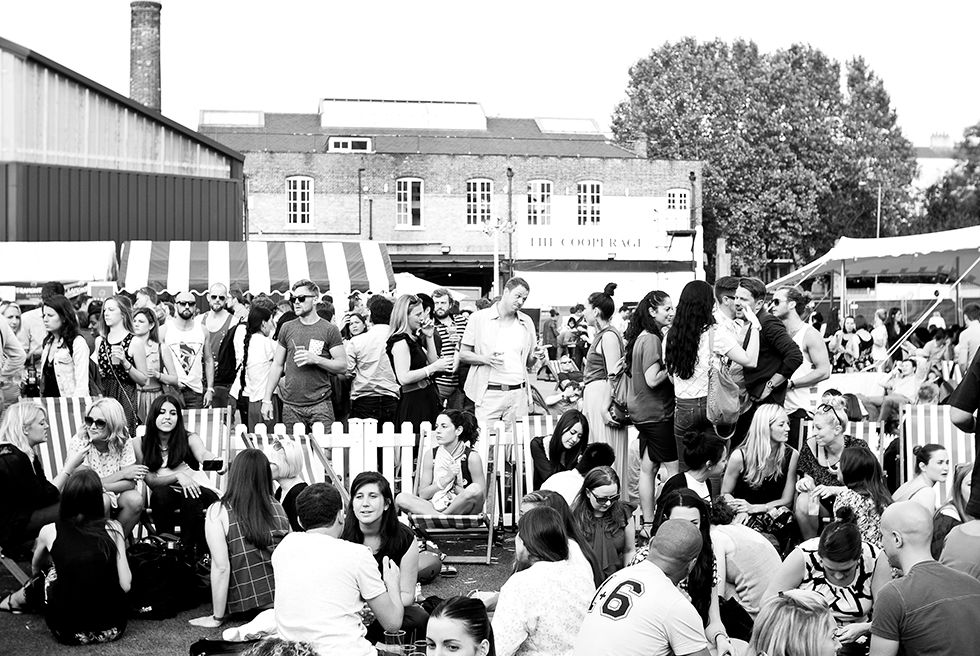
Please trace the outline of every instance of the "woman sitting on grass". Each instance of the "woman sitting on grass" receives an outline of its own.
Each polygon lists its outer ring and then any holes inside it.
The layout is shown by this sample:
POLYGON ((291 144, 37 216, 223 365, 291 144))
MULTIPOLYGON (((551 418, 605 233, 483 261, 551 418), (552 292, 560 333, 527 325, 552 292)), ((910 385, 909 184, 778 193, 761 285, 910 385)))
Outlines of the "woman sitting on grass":
POLYGON ((478 513, 483 508, 486 492, 486 473, 480 456, 473 447, 479 437, 479 427, 473 414, 463 411, 447 410, 438 415, 433 432, 438 446, 421 454, 418 495, 402 492, 396 497, 396 505, 399 510, 413 514, 431 515, 435 514, 458 515, 478 513))

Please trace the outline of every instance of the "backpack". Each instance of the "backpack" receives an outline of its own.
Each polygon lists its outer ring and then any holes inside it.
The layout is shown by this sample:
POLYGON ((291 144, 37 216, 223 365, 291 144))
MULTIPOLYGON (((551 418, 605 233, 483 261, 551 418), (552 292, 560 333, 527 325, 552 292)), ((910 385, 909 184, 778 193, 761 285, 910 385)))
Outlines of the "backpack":
POLYGON ((214 384, 217 386, 228 386, 232 385, 239 369, 234 347, 234 337, 241 323, 230 326, 221 340, 216 358, 214 378, 214 384))
POLYGON ((715 355, 713 348, 715 326, 709 329, 709 351, 710 363, 708 373, 708 390, 706 412, 708 421, 717 429, 721 428, 734 429, 740 415, 741 405, 739 388, 730 370, 731 363, 727 358, 723 360, 715 355))
POLYGON ((161 536, 150 536, 132 545, 126 552, 132 573, 132 584, 128 597, 132 617, 140 619, 161 620, 174 617, 181 612, 197 606, 200 599, 195 575, 176 539, 168 539, 161 536))

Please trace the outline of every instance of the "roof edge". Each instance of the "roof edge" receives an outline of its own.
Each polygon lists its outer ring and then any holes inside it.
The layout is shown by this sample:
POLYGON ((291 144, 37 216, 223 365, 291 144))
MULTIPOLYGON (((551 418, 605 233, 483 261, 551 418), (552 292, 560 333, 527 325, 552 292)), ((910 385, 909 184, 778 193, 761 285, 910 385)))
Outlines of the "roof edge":
POLYGON ((0 36, 0 49, 7 50, 24 59, 47 67, 77 82, 90 88, 96 92, 124 105, 200 143, 220 152, 233 159, 244 162, 244 155, 206 136, 165 116, 160 112, 155 111, 39 53, 0 36))

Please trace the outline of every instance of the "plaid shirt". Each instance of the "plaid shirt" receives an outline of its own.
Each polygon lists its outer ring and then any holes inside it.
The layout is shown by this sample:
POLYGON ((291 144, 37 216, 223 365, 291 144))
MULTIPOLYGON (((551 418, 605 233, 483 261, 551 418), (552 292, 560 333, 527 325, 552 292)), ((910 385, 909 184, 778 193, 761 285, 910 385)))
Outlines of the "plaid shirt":
POLYGON ((282 539, 291 530, 288 517, 278 501, 271 499, 274 512, 271 544, 267 548, 259 549, 247 541, 242 532, 233 509, 227 507, 228 519, 228 531, 226 537, 230 567, 230 577, 226 613, 235 613, 264 607, 273 604, 275 590, 273 569, 271 561, 272 552, 282 539))

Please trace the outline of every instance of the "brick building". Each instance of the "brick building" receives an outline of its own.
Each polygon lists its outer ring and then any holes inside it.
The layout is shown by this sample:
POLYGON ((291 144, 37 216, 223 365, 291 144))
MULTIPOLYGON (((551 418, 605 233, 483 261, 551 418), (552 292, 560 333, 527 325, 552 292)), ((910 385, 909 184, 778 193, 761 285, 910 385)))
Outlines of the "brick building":
POLYGON ((657 286, 676 293, 701 268, 700 207, 701 162, 650 160, 610 142, 591 120, 487 118, 477 103, 325 99, 316 114, 279 114, 239 111, 203 111, 199 128, 202 133, 245 154, 248 236, 258 240, 365 238, 387 243, 395 271, 408 271, 443 285, 480 287, 485 294, 491 288, 494 239, 485 228, 500 223, 506 228, 498 232, 502 272, 525 275, 534 289, 531 305, 571 305, 612 279, 621 284, 616 298, 631 302, 657 286))

